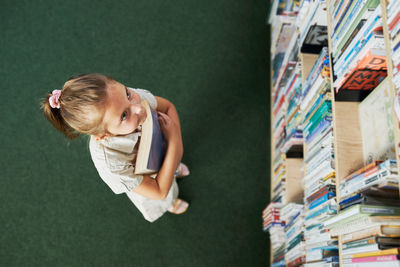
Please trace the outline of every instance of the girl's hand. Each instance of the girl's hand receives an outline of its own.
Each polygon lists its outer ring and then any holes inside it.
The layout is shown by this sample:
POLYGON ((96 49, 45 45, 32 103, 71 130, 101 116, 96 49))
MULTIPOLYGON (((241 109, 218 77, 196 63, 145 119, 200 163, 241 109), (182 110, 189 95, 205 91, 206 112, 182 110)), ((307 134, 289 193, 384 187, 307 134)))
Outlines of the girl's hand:
POLYGON ((167 141, 169 142, 174 138, 180 137, 179 136, 179 128, 167 114, 160 112, 158 112, 158 118, 161 128, 162 131, 167 141))

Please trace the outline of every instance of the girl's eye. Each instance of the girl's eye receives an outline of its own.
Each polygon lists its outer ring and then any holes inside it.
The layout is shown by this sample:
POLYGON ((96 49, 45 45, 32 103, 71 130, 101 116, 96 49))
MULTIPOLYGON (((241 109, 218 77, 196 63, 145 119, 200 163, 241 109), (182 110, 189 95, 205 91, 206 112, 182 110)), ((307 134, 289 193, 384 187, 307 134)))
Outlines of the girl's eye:
POLYGON ((131 96, 131 93, 127 88, 126 93, 129 100, 131 96))
POLYGON ((124 121, 127 117, 127 113, 128 112, 124 111, 121 117, 121 120, 124 121))

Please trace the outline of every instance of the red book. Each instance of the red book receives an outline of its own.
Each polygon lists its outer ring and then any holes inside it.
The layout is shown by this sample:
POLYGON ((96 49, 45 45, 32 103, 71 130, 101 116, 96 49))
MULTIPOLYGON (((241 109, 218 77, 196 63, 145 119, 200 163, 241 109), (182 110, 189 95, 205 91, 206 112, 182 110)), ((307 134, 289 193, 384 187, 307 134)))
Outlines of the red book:
POLYGON ((279 111, 283 104, 285 99, 285 97, 283 94, 280 100, 279 99, 279 103, 278 105, 274 111, 274 115, 276 115, 279 111))
POLYGON ((387 76, 387 65, 386 56, 376 55, 370 50, 360 61, 354 69, 350 73, 346 79, 340 87, 340 90, 372 90, 378 86, 381 81, 387 76))
POLYGON ((400 19, 400 11, 399 11, 390 23, 389 25, 388 23, 388 27, 391 32, 395 26, 396 26, 400 19))
POLYGON ((381 163, 384 161, 375 161, 363 167, 356 171, 344 178, 344 182, 345 180, 349 180, 357 176, 370 170, 375 168, 375 167, 379 165, 379 163, 381 163))
POLYGON ((303 256, 301 256, 292 261, 288 263, 287 262, 287 267, 294 267, 299 265, 305 262, 305 257, 303 256))
POLYGON ((263 215, 263 219, 266 220, 280 220, 280 216, 279 213, 277 214, 267 214, 263 215))
POLYGON ((320 189, 316 192, 310 196, 306 199, 308 203, 309 203, 323 195, 327 192, 331 190, 332 190, 333 187, 329 185, 326 186, 320 189))

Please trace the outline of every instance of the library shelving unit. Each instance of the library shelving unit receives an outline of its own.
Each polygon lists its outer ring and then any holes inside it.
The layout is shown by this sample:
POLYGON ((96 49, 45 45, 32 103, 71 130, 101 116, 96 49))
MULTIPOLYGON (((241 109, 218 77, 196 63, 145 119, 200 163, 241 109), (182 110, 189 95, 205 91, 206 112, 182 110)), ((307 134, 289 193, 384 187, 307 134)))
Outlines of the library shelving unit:
MULTIPOLYGON (((279 230, 270 230, 275 226, 281 227, 277 236, 287 238, 291 231, 298 231, 301 241, 290 236, 291 242, 277 252, 277 244, 271 244, 271 266, 400 266, 400 260, 376 258, 375 256, 397 254, 367 254, 363 257, 350 253, 344 237, 350 233, 338 230, 333 223, 341 221, 346 213, 356 205, 369 204, 369 202, 356 202, 348 207, 342 204, 353 196, 363 194, 372 188, 385 194, 386 190, 395 203, 399 203, 399 177, 400 163, 399 156, 400 130, 395 108, 400 86, 398 73, 400 69, 400 57, 397 53, 400 33, 400 0, 286 0, 271 0, 269 23, 271 27, 271 145, 271 172, 269 176, 271 203, 263 212, 264 230, 274 234, 279 230), (338 257, 321 251, 320 259, 309 247, 310 243, 306 237, 311 224, 290 230, 285 228, 277 210, 293 204, 304 205, 304 219, 311 216, 310 210, 319 205, 325 205, 329 211, 325 216, 317 216, 324 228, 330 230, 330 237, 318 243, 313 243, 312 248, 328 245, 332 251, 335 244, 338 257), (344 186, 356 185, 355 179, 367 178, 365 170, 371 171, 371 164, 380 164, 389 160, 396 165, 390 169, 392 175, 388 181, 378 175, 384 185, 377 183, 357 187, 352 191, 344 186), (319 108, 326 103, 326 114, 332 139, 326 139, 324 146, 310 140, 324 137, 313 137, 310 129, 317 126, 310 125, 312 120, 322 123, 320 118, 313 119, 319 108), (369 65, 360 67, 364 59, 372 60, 375 53, 386 60, 385 68, 375 69, 369 65), (315 203, 319 196, 316 192, 325 190, 328 180, 333 183, 330 197, 315 203), (318 149, 325 149, 324 160, 318 160, 314 156, 322 156, 318 149), (302 130, 302 136, 292 136, 296 131, 302 130), (327 51, 328 58, 323 58, 322 51, 327 51), (327 167, 319 171, 319 167, 326 163, 327 167), (351 87, 356 82, 361 88, 351 87), (287 256, 294 246, 296 251, 287 256), (330 146, 328 140, 332 140, 332 152, 330 146), (327 207, 333 203, 336 208, 327 207), (311 92, 316 95, 306 96, 311 92), (316 149, 316 144, 322 148, 316 149), (368 87, 364 82, 369 81, 368 87)), ((400 215, 400 207, 392 204, 394 208, 387 215, 400 215)), ((383 216, 376 211, 372 211, 367 217, 358 217, 366 220, 372 216, 383 216)), ((287 216, 291 221, 290 227, 297 222, 297 216, 287 216)), ((385 224, 400 225, 400 216, 399 221, 385 224)), ((395 239, 400 242, 400 232, 395 239)), ((369 252, 361 247, 359 252, 369 252)), ((365 181, 357 180, 360 185, 365 181)))

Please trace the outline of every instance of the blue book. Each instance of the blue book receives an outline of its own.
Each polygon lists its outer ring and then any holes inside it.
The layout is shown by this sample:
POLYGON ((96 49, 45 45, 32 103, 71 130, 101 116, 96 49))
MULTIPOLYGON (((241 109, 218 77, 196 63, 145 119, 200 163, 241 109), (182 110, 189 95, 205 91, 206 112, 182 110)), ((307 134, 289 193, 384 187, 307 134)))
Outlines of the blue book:
POLYGON ((135 169, 135 174, 150 174, 157 173, 160 169, 162 165, 166 151, 167 147, 167 143, 164 137, 160 126, 158 121, 158 117, 156 111, 152 109, 146 101, 140 102, 146 111, 147 117, 142 126, 142 133, 140 138, 138 151, 136 160, 135 169))
POLYGON ((311 132, 306 133, 305 136, 306 143, 309 143, 313 138, 315 136, 322 132, 332 124, 332 116, 328 116, 330 115, 326 116, 325 116, 311 132))
POLYGON ((323 261, 329 263, 334 263, 332 262, 338 263, 339 261, 339 256, 329 256, 331 257, 326 257, 322 259, 323 261))
POLYGON ((328 200, 336 195, 336 194, 332 192, 327 192, 329 193, 325 194, 319 198, 312 202, 311 202, 309 206, 309 210, 311 210, 316 207, 328 200))

